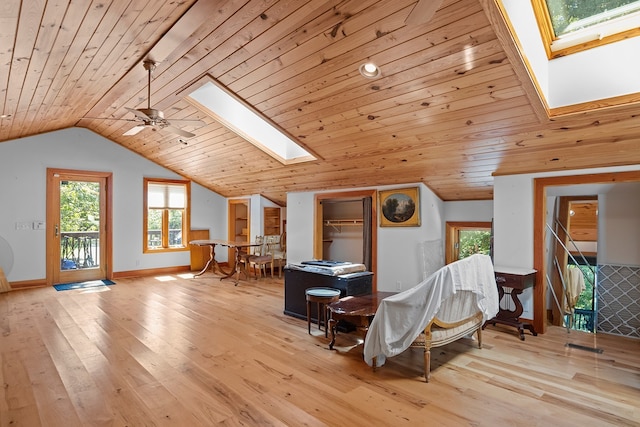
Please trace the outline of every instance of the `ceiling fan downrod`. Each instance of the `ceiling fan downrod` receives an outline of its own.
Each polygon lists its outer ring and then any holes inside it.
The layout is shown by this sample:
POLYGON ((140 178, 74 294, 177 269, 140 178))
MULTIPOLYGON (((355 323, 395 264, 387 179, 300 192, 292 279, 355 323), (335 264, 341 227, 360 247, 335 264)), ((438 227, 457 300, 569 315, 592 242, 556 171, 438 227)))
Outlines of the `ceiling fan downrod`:
POLYGON ((148 102, 148 109, 151 110, 151 77, 152 71, 154 71, 157 63, 155 61, 146 59, 148 60, 144 60, 143 64, 144 68, 148 71, 148 84, 147 86, 148 94, 147 98, 148 102))

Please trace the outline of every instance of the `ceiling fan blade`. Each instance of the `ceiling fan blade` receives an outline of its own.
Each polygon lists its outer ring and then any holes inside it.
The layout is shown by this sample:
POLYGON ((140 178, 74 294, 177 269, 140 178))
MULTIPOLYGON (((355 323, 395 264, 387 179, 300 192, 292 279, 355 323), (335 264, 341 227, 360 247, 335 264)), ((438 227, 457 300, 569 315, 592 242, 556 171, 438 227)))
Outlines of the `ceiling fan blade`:
POLYGON ((168 125, 169 126, 164 126, 162 129, 176 134, 187 138, 191 138, 197 135, 194 134, 186 131, 185 131, 174 126, 168 125))
POLYGON ((173 125, 186 126, 204 126, 206 123, 201 120, 197 119, 171 119, 169 123, 173 125))
POLYGON ((137 134, 144 129, 145 129, 145 125, 137 125, 123 134, 123 135, 128 136, 136 135, 137 134))
POLYGON ((151 118, 149 117, 144 113, 138 110, 127 107, 125 107, 125 109, 131 112, 137 117, 142 120, 146 122, 149 121, 151 121, 151 118))
POLYGON ((405 21, 405 25, 415 25, 426 24, 430 22, 433 16, 437 10, 442 4, 443 0, 418 0, 413 10, 410 12, 405 21))
POLYGON ((139 120, 133 119, 120 118, 108 117, 83 117, 79 120, 105 120, 124 121, 136 122, 139 120))

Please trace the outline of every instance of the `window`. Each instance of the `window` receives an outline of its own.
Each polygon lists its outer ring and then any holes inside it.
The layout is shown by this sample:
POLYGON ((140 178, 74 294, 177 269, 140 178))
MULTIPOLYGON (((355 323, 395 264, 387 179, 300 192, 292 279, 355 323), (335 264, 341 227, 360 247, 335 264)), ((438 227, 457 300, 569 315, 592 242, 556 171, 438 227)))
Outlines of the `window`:
POLYGON ((190 181, 152 179, 144 178, 144 215, 143 246, 144 252, 187 250, 188 238, 188 225, 190 221, 190 181))
POLYGON ((549 59, 562 56, 631 37, 640 35, 640 0, 532 0, 536 17, 549 59))
POLYGON ((445 262, 448 264, 457 260, 465 258, 473 254, 482 254, 491 255, 492 237, 492 224, 489 222, 446 222, 445 262))

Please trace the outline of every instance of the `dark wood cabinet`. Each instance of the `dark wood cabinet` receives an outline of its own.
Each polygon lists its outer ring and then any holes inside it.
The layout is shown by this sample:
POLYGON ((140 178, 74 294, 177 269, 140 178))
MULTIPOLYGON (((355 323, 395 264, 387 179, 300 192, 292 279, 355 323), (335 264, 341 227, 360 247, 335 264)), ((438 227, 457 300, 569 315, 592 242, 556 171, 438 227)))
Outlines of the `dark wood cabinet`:
MULTIPOLYGON (((313 287, 326 287, 339 289, 341 293, 340 297, 371 294, 373 273, 367 272, 352 273, 338 276, 332 276, 290 268, 285 268, 285 281, 284 285, 285 295, 285 301, 284 314, 303 319, 306 319, 306 302, 305 289, 313 287)), ((317 322, 317 314, 315 305, 312 305, 311 316, 314 322, 317 322)))
POLYGON ((534 336, 538 336, 533 326, 528 322, 521 321, 520 317, 523 312, 523 306, 518 297, 525 289, 534 287, 536 270, 494 267, 496 282, 498 289, 500 304, 498 315, 484 324, 502 324, 517 327, 520 339, 524 341, 524 329, 529 330, 534 336))

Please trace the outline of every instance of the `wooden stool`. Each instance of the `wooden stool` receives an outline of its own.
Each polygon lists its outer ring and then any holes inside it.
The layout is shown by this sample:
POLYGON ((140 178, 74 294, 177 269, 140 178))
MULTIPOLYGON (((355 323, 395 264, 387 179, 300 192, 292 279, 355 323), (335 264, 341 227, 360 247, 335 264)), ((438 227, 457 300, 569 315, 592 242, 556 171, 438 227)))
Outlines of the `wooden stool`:
POLYGON ((340 290, 332 288, 309 288, 305 290, 307 305, 307 312, 308 332, 310 335, 311 315, 311 303, 314 302, 317 304, 318 328, 320 330, 321 317, 323 317, 325 328, 325 337, 328 337, 327 329, 328 331, 328 318, 327 313, 328 309, 327 305, 340 299, 340 290), (320 309, 322 304, 322 312, 320 309))

